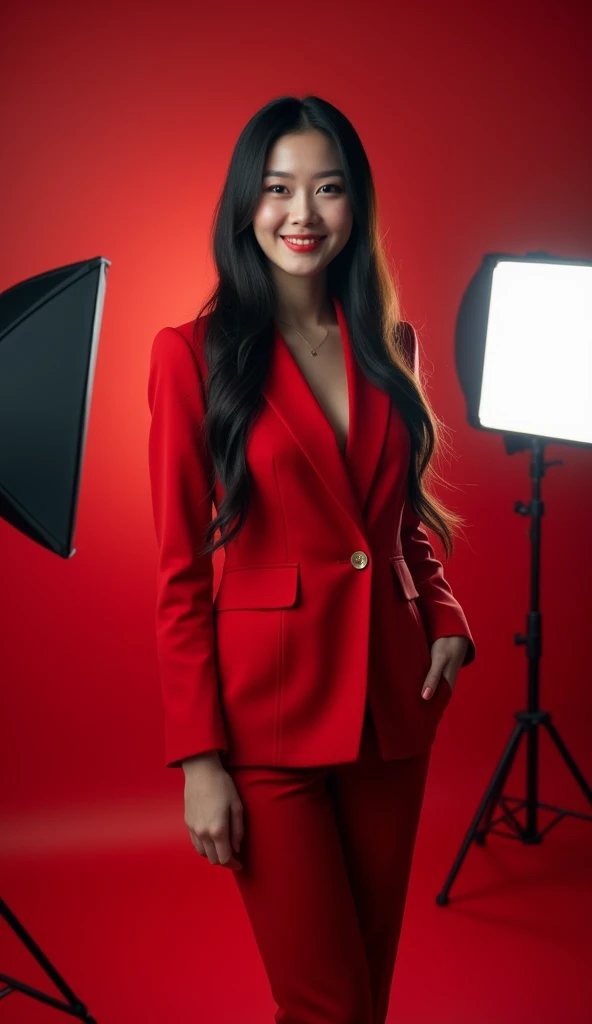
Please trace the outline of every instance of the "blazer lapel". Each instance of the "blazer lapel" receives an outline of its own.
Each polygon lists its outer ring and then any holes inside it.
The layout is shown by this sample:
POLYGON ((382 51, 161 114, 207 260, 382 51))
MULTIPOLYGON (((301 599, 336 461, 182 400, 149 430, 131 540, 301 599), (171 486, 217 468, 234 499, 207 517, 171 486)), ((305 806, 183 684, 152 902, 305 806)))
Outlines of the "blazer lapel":
POLYGON ((343 308, 338 298, 332 295, 342 339, 348 384, 349 428, 345 457, 341 454, 333 429, 278 328, 274 324, 274 342, 270 369, 263 391, 264 397, 292 435, 338 503, 359 529, 364 532, 364 511, 378 464, 389 421, 390 398, 385 392, 370 383, 357 364, 343 308))

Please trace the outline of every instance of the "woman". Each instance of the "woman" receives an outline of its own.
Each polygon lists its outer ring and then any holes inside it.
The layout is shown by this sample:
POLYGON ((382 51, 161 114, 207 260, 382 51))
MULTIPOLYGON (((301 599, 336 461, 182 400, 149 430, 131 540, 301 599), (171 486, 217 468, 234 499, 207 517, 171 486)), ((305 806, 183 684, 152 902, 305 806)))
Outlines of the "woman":
POLYGON ((440 434, 419 378, 416 333, 399 318, 398 299, 380 242, 372 175, 361 141, 348 119, 326 100, 277 98, 256 113, 239 136, 216 212, 214 245, 218 285, 193 322, 159 331, 153 343, 149 379, 151 489, 159 550, 156 630, 165 714, 167 766, 185 769, 185 819, 194 847, 213 864, 233 868, 283 1024, 384 1024, 431 747, 459 669, 474 660, 475 648, 466 620, 435 556, 423 524, 435 530, 450 556, 459 517, 447 511, 425 487, 440 434), (214 599, 212 553, 223 545, 226 554, 219 588, 214 599))

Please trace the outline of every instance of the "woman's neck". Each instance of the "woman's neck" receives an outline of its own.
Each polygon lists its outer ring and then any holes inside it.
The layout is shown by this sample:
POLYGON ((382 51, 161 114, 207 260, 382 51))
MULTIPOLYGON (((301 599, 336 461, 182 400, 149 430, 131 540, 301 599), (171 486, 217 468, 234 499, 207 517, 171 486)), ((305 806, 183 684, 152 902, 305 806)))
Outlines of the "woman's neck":
POLYGON ((334 309, 326 288, 325 283, 309 278, 296 278, 292 275, 289 280, 283 280, 276 284, 276 319, 302 330, 313 330, 319 327, 327 327, 337 322, 334 309))
POLYGON ((337 322, 335 313, 331 302, 327 299, 325 304, 316 308, 306 307, 278 302, 275 315, 276 320, 286 323, 300 330, 313 330, 319 327, 327 328, 337 322))

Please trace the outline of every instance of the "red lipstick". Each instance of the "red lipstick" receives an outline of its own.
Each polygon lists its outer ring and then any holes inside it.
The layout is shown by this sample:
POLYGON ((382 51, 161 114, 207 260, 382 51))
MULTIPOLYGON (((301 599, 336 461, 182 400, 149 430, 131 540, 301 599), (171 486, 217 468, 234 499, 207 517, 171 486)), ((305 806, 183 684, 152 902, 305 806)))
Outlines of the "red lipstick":
POLYGON ((326 236, 300 235, 296 235, 292 236, 282 236, 285 243, 291 251, 300 252, 309 252, 318 249, 322 242, 326 236), (310 239, 310 241, 302 243, 294 243, 288 240, 289 238, 310 239))

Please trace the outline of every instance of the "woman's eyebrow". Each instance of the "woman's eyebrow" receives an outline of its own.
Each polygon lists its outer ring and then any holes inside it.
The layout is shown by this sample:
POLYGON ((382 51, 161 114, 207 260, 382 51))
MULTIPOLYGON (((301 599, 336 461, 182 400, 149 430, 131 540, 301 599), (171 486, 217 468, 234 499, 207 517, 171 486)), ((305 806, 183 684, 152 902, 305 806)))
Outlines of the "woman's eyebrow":
MULTIPOLYGON (((319 172, 312 175, 313 178, 320 178, 330 176, 337 176, 344 177, 343 171, 339 169, 331 169, 319 172)), ((274 176, 286 178, 295 178, 294 174, 288 172, 276 170, 269 170, 263 173, 263 178, 274 176)))

